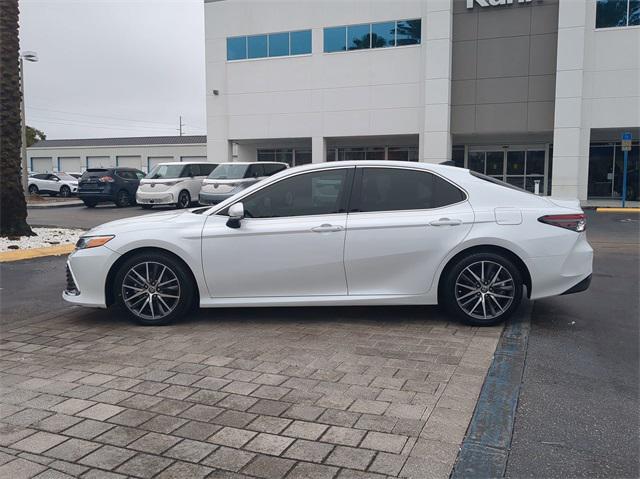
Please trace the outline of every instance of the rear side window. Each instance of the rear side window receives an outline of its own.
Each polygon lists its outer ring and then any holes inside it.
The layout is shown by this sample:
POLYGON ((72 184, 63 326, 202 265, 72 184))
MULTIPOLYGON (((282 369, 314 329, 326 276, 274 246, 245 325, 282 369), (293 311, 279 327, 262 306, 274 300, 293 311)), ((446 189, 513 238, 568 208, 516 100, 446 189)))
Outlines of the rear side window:
POLYGON ((525 193, 534 194, 529 191, 510 184, 493 177, 482 174, 475 171, 470 170, 469 173, 473 176, 496 185, 504 187, 525 193))
POLYGON ((264 164, 265 176, 270 176, 281 171, 285 169, 286 167, 285 165, 273 164, 264 164))
POLYGON ((137 179, 136 175, 131 171, 127 170, 116 170, 116 174, 120 177, 127 180, 133 180, 137 179))
POLYGON ((428 209, 442 207, 465 200, 465 194, 458 188, 440 177, 429 172, 409 169, 375 168, 363 168, 359 198, 354 205, 354 211, 368 212, 428 209))

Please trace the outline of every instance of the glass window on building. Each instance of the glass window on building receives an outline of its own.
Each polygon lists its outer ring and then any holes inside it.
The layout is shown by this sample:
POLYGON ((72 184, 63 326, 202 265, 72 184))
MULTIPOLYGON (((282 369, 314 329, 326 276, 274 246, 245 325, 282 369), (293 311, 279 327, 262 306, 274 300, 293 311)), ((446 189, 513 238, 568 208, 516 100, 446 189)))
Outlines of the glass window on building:
POLYGON ((395 22, 383 22, 381 23, 375 23, 371 25, 371 47, 374 48, 395 47, 395 22))
POLYGON ((452 148, 452 161, 454 165, 454 166, 464 168, 464 162, 465 150, 464 146, 455 146, 455 144, 452 148))
POLYGON ((289 32, 283 33, 276 33, 268 35, 268 51, 269 57, 287 56, 290 54, 289 47, 289 32))
MULTIPOLYGON (((622 199, 624 162, 624 154, 619 143, 595 143, 590 145, 588 183, 588 197, 602 199, 622 199)), ((632 144, 632 149, 628 153, 627 176, 627 201, 640 201, 640 167, 639 156, 640 146, 637 142, 632 144)))
POLYGON ((256 35, 254 36, 248 36, 247 38, 248 58, 262 58, 267 57, 267 35, 256 35))
POLYGON ((597 0, 596 7, 596 28, 624 27, 629 26, 640 25, 640 0, 597 0))
POLYGON ((324 52, 328 53, 342 51, 346 51, 346 27, 342 26, 343 27, 333 27, 324 29, 324 52))
POLYGON ((390 161, 418 161, 418 147, 388 147, 388 155, 387 159, 390 161))
POLYGON ((312 162, 312 155, 310 149, 257 149, 257 161, 273 161, 286 163, 290 166, 298 166, 312 162))
POLYGON ((370 32, 371 24, 363 24, 361 25, 351 25, 347 27, 348 50, 352 50, 369 49, 371 46, 371 36, 370 32))
POLYGON ((227 60, 239 60, 247 58, 247 49, 246 42, 247 38, 244 36, 240 37, 233 37, 227 38, 227 60))
POLYGON ((421 22, 420 18, 415 20, 409 20, 397 21, 396 30, 396 46, 407 45, 421 44, 421 22))
POLYGON ((290 54, 295 55, 310 54, 312 50, 312 39, 311 30, 305 30, 301 31, 290 32, 290 54))

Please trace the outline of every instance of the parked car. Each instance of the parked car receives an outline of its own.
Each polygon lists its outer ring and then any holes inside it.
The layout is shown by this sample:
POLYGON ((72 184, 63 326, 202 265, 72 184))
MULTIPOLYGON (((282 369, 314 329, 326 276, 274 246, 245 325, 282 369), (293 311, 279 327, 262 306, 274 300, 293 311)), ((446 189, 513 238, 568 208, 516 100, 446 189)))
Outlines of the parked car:
POLYGON ((87 169, 83 174, 79 182, 78 196, 84 203, 87 207, 91 208, 102 202, 113 202, 119 207, 125 207, 135 204, 136 191, 139 185, 140 179, 146 175, 143 172, 135 168, 123 167, 116 167, 114 168, 95 168, 87 169))
POLYGON ((69 175, 77 179, 80 179, 83 173, 79 172, 68 172, 69 175))
POLYGON ((193 201, 197 201, 203 181, 218 165, 214 163, 204 162, 169 162, 156 165, 145 177, 141 182, 136 195, 137 202, 145 209, 151 208, 155 205, 175 205, 177 209, 189 207, 193 201))
POLYGON ((59 195, 63 197, 67 197, 77 193, 78 187, 78 180, 75 178, 63 172, 59 172, 54 174, 48 173, 37 173, 29 176, 28 181, 28 192, 31 194, 37 194, 46 193, 55 196, 59 195))
POLYGON ((486 176, 460 168, 424 163, 354 161, 304 165, 277 174, 212 207, 202 207, 182 212, 168 212, 103 224, 81 237, 68 260, 68 280, 63 299, 76 304, 98 307, 118 306, 142 324, 163 324, 183 316, 195 303, 203 307, 260 306, 417 305, 440 304, 467 323, 480 326, 497 324, 511 316, 520 304, 524 289, 531 300, 587 290, 591 279, 593 252, 585 236, 585 216, 578 201, 541 197, 486 176))
POLYGON ((288 164, 279 162, 248 162, 246 163, 223 163, 217 166, 204 181, 199 197, 199 203, 207 205, 211 205, 219 203, 263 179, 288 168, 288 164))

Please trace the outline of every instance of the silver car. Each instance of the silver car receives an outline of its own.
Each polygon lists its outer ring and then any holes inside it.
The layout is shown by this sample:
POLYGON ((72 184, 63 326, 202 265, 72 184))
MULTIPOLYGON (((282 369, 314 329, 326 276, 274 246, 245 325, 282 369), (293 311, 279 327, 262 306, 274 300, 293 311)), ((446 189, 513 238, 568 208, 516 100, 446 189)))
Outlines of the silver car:
POLYGON ((277 162, 236 162, 232 163, 223 163, 218 165, 209 175, 204 181, 199 196, 199 203, 206 205, 211 205, 219 203, 263 179, 288 168, 287 163, 277 162))

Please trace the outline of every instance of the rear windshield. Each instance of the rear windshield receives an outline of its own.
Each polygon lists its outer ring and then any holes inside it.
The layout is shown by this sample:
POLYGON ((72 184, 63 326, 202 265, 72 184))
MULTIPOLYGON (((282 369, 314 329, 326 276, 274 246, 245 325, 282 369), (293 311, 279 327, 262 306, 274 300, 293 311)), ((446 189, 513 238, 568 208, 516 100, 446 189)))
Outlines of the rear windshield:
POLYGON ((529 191, 510 184, 493 177, 482 174, 474 171, 470 171, 470 174, 473 176, 491 183, 514 190, 530 194, 534 194, 529 191))
POLYGON ((161 165, 163 164, 155 166, 146 176, 145 179, 155 179, 176 178, 180 178, 184 167, 184 165, 161 165))
POLYGON ((220 164, 209 174, 208 178, 217 180, 236 179, 240 179, 244 178, 247 171, 249 165, 245 164, 239 164, 228 163, 224 164, 220 164))
POLYGON ((88 169, 82 174, 82 178, 95 177, 99 177, 103 176, 109 172, 110 171, 109 169, 101 168, 94 168, 92 169, 88 169))

